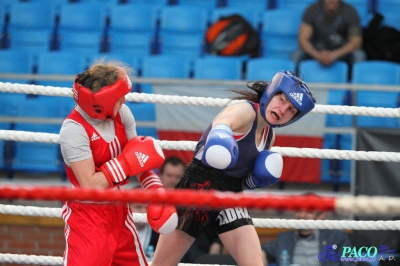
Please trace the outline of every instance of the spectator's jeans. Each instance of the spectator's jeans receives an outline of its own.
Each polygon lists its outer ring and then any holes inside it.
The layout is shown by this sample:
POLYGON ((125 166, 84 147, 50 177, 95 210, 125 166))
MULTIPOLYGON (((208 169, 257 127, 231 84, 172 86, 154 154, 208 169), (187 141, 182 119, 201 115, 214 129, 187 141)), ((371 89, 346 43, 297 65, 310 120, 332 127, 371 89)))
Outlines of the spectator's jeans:
MULTIPOLYGON (((366 60, 366 54, 363 50, 359 49, 348 55, 342 57, 338 59, 338 60, 347 62, 350 67, 353 63, 366 60)), ((298 49, 291 54, 291 59, 295 64, 296 68, 298 68, 298 65, 302 60, 313 59, 313 58, 300 49, 298 49)))

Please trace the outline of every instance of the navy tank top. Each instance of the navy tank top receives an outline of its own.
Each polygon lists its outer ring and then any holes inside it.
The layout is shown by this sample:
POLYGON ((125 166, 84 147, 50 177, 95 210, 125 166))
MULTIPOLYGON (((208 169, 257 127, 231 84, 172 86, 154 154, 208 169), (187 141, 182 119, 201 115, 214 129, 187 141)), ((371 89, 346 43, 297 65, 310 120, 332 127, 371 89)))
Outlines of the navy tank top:
MULTIPOLYGON (((256 111, 258 107, 258 104, 253 102, 247 101, 251 105, 256 113, 256 117, 253 122, 251 129, 247 133, 238 135, 234 133, 234 136, 238 144, 239 156, 238 160, 234 166, 222 170, 226 175, 234 177, 239 178, 243 177, 252 172, 254 165, 256 159, 259 154, 256 143, 257 116, 258 116, 256 111)), ((194 155, 197 159, 201 159, 202 154, 204 145, 207 139, 212 126, 211 123, 203 133, 200 139, 195 148, 194 155)), ((265 144, 262 150, 266 150, 270 149, 271 143, 273 136, 273 127, 267 126, 264 130, 263 139, 267 138, 266 139, 265 144)))

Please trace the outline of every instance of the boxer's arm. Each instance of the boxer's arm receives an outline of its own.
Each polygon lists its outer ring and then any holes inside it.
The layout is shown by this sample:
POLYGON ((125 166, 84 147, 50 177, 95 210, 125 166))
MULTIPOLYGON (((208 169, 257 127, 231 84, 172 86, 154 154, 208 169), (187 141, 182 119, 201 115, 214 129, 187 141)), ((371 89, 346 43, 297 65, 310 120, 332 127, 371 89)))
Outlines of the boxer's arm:
POLYGON ((131 176, 133 176, 159 167, 164 161, 164 155, 161 148, 153 138, 140 136, 129 141, 125 146, 120 155, 103 164, 100 168, 107 179, 110 186, 115 186, 124 181, 131 176))

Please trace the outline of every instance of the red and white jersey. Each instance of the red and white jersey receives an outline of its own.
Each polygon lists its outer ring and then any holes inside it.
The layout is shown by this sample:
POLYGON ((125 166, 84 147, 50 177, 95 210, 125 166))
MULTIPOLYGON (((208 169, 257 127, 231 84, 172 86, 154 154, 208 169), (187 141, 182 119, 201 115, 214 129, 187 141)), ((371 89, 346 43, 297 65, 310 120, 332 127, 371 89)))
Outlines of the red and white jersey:
MULTIPOLYGON (((76 122, 82 126, 86 132, 89 139, 89 143, 92 156, 95 164, 96 170, 100 171, 99 169, 101 165, 120 154, 122 151, 128 140, 124 125, 121 120, 121 117, 119 113, 116 116, 114 120, 115 135, 112 141, 109 142, 105 140, 95 127, 91 124, 75 109, 74 109, 67 118, 72 120, 76 122)), ((78 181, 69 165, 65 164, 66 166, 66 170, 69 181, 76 187, 80 186, 78 181)))

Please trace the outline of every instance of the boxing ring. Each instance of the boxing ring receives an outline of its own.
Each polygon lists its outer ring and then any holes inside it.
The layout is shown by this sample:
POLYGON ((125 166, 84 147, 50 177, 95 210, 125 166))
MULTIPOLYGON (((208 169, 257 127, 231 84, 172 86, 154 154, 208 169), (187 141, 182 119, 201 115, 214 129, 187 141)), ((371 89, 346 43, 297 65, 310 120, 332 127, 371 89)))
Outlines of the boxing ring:
MULTIPOLYGON (((326 211, 346 215, 400 215, 400 198, 377 196, 334 196, 274 195, 267 192, 260 194, 244 193, 240 195, 228 192, 194 191, 182 191, 168 190, 160 192, 137 190, 108 191, 92 189, 74 189, 67 187, 25 186, 6 186, 0 185, 0 199, 16 199, 54 201, 67 200, 86 200, 116 202, 165 203, 174 205, 219 208, 247 207, 248 209, 267 210, 280 210, 293 211, 302 209, 326 211)), ((325 229, 378 230, 400 230, 400 223, 396 221, 315 220, 275 219, 268 219, 254 218, 254 226, 261 228, 325 229)), ((273 147, 272 150, 289 157, 373 161, 400 162, 400 153, 380 151, 364 151, 277 147, 273 147)), ((166 104, 189 105, 223 107, 229 104, 230 99, 220 99, 205 97, 194 97, 138 93, 131 93, 126 96, 127 101, 166 104)), ((399 108, 381 108, 350 106, 317 105, 312 112, 322 114, 356 115, 400 118, 399 108)), ((0 91, 7 93, 21 93, 68 97, 72 97, 71 88, 48 87, 32 85, 5 83, 0 83, 0 91)), ((32 132, 9 130, 0 130, 0 139, 8 141, 36 142, 47 143, 60 143, 58 134, 32 132)), ((0 205, 0 213, 4 214, 61 218, 61 208, 56 208, 10 205, 0 205)), ((62 265, 62 257, 31 255, 27 254, 0 254, 0 263, 30 264, 41 265, 62 265)), ((172 141, 158 140, 163 150, 178 150, 193 151, 196 145, 195 141, 172 141)), ((134 214, 134 221, 139 222, 147 222, 145 214, 134 214)), ((178 264, 183 265, 196 265, 194 264, 178 264)))

